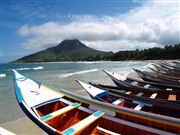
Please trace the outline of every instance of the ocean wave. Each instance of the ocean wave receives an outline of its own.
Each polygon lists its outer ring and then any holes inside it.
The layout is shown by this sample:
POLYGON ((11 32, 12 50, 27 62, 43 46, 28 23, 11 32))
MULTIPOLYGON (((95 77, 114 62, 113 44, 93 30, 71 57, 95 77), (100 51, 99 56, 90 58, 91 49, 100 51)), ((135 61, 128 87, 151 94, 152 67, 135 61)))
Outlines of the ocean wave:
POLYGON ((0 78, 2 78, 6 77, 6 74, 0 74, 0 78))
POLYGON ((67 61, 63 62, 46 62, 49 63, 53 64, 56 63, 74 63, 87 64, 92 64, 97 63, 110 62, 108 61, 76 61, 74 62, 70 61, 67 61))
POLYGON ((31 68, 18 68, 15 70, 42 70, 44 68, 41 66, 37 67, 31 68))
POLYGON ((148 64, 140 68, 142 71, 146 71, 150 70, 149 67, 153 68, 154 70, 154 66, 152 64, 154 63, 148 63, 148 64))
POLYGON ((89 73, 90 72, 94 72, 98 70, 99 69, 94 69, 90 70, 85 70, 71 73, 64 74, 59 76, 61 78, 63 78, 75 75, 80 74, 89 73))
POLYGON ((88 64, 98 64, 103 62, 101 61, 78 61, 74 63, 88 64))
POLYGON ((44 67, 41 66, 33 68, 33 70, 42 70, 43 68, 44 67))

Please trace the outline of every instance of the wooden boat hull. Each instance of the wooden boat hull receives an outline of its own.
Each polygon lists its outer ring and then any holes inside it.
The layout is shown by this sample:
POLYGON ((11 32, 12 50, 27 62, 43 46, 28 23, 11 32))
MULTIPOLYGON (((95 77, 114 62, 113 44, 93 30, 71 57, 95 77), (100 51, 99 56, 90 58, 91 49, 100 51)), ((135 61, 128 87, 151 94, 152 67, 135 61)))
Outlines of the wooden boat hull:
POLYGON ((131 81, 135 81, 140 83, 147 84, 157 87, 160 89, 167 89, 168 88, 172 90, 179 91, 180 87, 180 86, 171 84, 166 84, 155 82, 146 81, 135 78, 127 77, 127 80, 131 81))
POLYGON ((179 81, 166 78, 155 76, 146 72, 143 72, 139 70, 135 69, 134 69, 136 72, 143 80, 148 81, 156 82, 168 84, 176 85, 180 85, 180 82, 179 81))
POLYGON ((171 63, 173 63, 180 67, 180 62, 178 61, 174 61, 171 63))
POLYGON ((152 64, 159 72, 164 72, 168 75, 176 76, 180 76, 180 73, 174 72, 165 68, 161 67, 163 66, 152 64))
POLYGON ((59 133, 57 133, 43 123, 36 117, 32 114, 34 113, 31 113, 29 109, 25 103, 19 103, 20 106, 24 113, 35 123, 37 124, 35 125, 37 125, 47 133, 52 135, 56 135, 59 133))
POLYGON ((103 130, 101 127, 101 132, 105 133, 110 132, 109 134, 115 133, 126 134, 169 134, 180 133, 179 128, 180 121, 174 118, 162 117, 137 111, 133 111, 130 109, 119 107, 105 103, 100 102, 85 98, 72 93, 65 90, 60 90, 50 87, 28 77, 21 75, 17 71, 13 70, 13 77, 16 94, 18 102, 20 106, 30 119, 32 119, 38 126, 44 130, 49 134, 89 134, 93 133, 95 134, 99 134, 100 128, 97 128, 97 124, 103 127, 103 130), (72 115, 73 115, 72 119, 76 118, 74 114, 78 114, 85 119, 79 118, 72 126, 72 122, 69 127, 65 121, 61 118, 65 118, 69 121, 72 115), (153 127, 149 127, 148 123, 154 121, 163 125, 168 128, 166 130, 162 130, 158 125, 154 125, 153 127), (71 111, 69 116, 69 112, 65 113, 63 112, 68 110, 66 109, 75 109, 71 111), (64 129, 62 124, 70 128, 64 129), (57 129, 56 124, 61 124, 57 129), (102 131, 106 128, 107 128, 106 132, 102 131), (136 119, 132 119, 135 115, 136 119), (128 121, 129 117, 132 121, 128 121), (90 114, 86 119, 85 117, 90 114), (122 119, 123 116, 126 119, 122 119), (81 113, 85 115, 80 115, 81 113), (138 123, 133 123, 136 121, 138 123), (105 124, 109 123, 110 125, 105 124), (77 112, 81 112, 80 114, 77 112), (83 123, 82 125, 81 120, 83 123))
POLYGON ((159 84, 154 85, 154 83, 148 83, 148 84, 145 82, 137 80, 129 79, 131 80, 124 78, 123 80, 119 79, 111 73, 107 71, 104 71, 112 80, 116 85, 118 87, 114 89, 121 89, 119 88, 124 89, 137 91, 141 91, 144 92, 142 91, 158 92, 162 92, 172 94, 174 94, 172 93, 176 94, 180 93, 179 89, 180 89, 180 88, 176 88, 179 90, 177 90, 175 89, 170 86, 164 86, 164 88, 161 88, 161 85, 159 88, 159 84), (149 87, 146 87, 147 86, 149 87))
MULTIPOLYGON (((110 96, 109 94, 108 95, 109 91, 108 92, 103 90, 104 89, 100 89, 91 85, 92 84, 88 84, 78 80, 79 83, 86 91, 93 99, 97 99, 97 100, 105 102, 109 102, 110 100, 108 99, 107 101, 106 98, 102 98, 100 97, 107 96, 109 95, 109 97, 113 99, 114 98, 112 94, 110 93, 110 96)), ((124 99, 125 96, 119 96, 124 98, 123 99, 121 98, 117 100, 116 100, 113 102, 111 103, 113 104, 117 101, 119 100, 120 101, 117 105, 116 103, 117 106, 122 106, 122 104, 126 104, 124 102, 125 97, 124 99)), ((177 110, 173 113, 178 114, 179 114, 180 110, 177 110)), ((178 115, 175 117, 180 118, 178 115)), ((141 104, 143 102, 137 102, 141 104)), ((130 97, 131 96, 129 96, 128 101, 130 97)), ((135 101, 133 98, 133 102, 135 101)), ((168 111, 170 112, 173 110, 168 111)), ((161 117, 161 115, 158 116, 161 117)), ((176 107, 178 107, 177 105, 176 107)))
MULTIPOLYGON (((148 68, 153 71, 152 72, 152 73, 158 76, 167 78, 175 80, 180 80, 179 76, 177 76, 169 75, 163 72, 159 71, 156 70, 150 67, 148 68)), ((150 71, 150 73, 151 73, 151 72, 150 71)))
POLYGON ((180 74, 180 70, 173 67, 174 66, 167 65, 163 63, 159 63, 160 66, 171 72, 172 72, 180 74))
MULTIPOLYGON (((147 97, 139 96, 141 97, 134 95, 126 94, 124 91, 124 93, 120 91, 122 90, 118 89, 108 89, 106 86, 102 85, 95 84, 89 83, 95 87, 100 88, 98 89, 102 89, 104 90, 111 95, 114 95, 118 97, 130 100, 135 100, 139 102, 148 103, 146 104, 151 104, 159 106, 161 106, 171 109, 169 108, 174 108, 176 110, 180 110, 180 102, 179 100, 173 101, 166 99, 151 99, 147 97), (102 87, 103 86, 105 87, 102 87)), ((152 92, 154 93, 149 94, 151 93, 148 94, 153 95, 151 94, 156 93, 159 94, 156 92, 152 92)), ((129 90, 124 90, 127 91, 129 90)))
MULTIPOLYGON (((121 88, 121 90, 117 88, 113 89, 113 87, 109 87, 104 85, 95 84, 91 83, 89 83, 90 87, 94 87, 96 89, 103 90, 101 91, 106 91, 108 94, 113 96, 113 95, 117 97, 126 99, 131 100, 132 100, 145 103, 159 106, 165 107, 169 109, 173 108, 175 110, 179 111, 180 114, 180 101, 178 100, 172 101, 174 100, 163 99, 153 98, 153 99, 146 96, 142 96, 144 95, 147 95, 147 90, 145 94, 145 90, 144 92, 140 91, 137 93, 144 93, 140 96, 138 95, 130 94, 133 93, 132 91, 124 89, 122 90, 121 88), (126 94, 126 92, 132 92, 129 94, 126 94)), ((161 92, 157 93, 159 92, 148 92, 148 95, 152 95, 154 93, 163 95, 162 94, 161 92)), ((80 85, 81 84, 83 87, 84 82, 78 81, 80 85)), ((93 94, 88 94, 92 97, 91 95, 93 94)), ((176 95, 177 97, 180 95, 176 95)), ((86 87, 85 89, 87 89, 86 87)))
POLYGON ((174 69, 175 70, 180 71, 180 67, 173 64, 172 66, 172 63, 160 63, 162 64, 166 66, 166 67, 170 67, 174 69))

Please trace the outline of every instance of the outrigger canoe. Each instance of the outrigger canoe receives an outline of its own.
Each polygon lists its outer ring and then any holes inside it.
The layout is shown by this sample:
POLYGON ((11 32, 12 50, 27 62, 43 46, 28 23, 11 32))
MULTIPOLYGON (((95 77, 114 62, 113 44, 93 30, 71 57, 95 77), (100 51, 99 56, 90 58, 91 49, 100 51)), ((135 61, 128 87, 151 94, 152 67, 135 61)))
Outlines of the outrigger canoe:
MULTIPOLYGON (((145 102, 138 102, 140 101, 135 99, 137 98, 133 98, 129 96, 127 99, 127 97, 119 96, 108 91, 106 91, 102 89, 96 87, 90 84, 77 80, 79 84, 83 87, 90 96, 91 98, 104 102, 112 104, 117 106, 131 109, 133 111, 137 111, 141 112, 146 113, 151 117, 151 115, 156 115, 160 117, 158 118, 165 117, 168 119, 174 119, 180 120, 180 114, 179 116, 180 111, 178 107, 180 106, 177 103, 177 110, 175 109, 170 109, 166 108, 166 109, 161 106, 157 106, 154 104, 148 104, 150 103, 154 103, 150 101, 149 103, 145 100, 140 100, 145 102)), ((152 94, 150 97, 150 99, 154 99, 156 96, 156 94, 152 94)), ((150 124, 156 124, 156 122, 154 121, 150 124)), ((127 91, 126 94, 128 94, 127 91)))
POLYGON ((160 65, 152 64, 159 72, 165 72, 165 74, 175 76, 180 76, 180 73, 169 70, 161 66, 160 65))
POLYGON ((105 85, 93 83, 89 82, 89 84, 100 89, 107 91, 113 95, 118 95, 118 97, 121 97, 129 99, 135 99, 141 101, 147 102, 150 103, 150 100, 154 102, 153 103, 158 105, 165 106, 174 107, 180 110, 180 92, 176 93, 171 91, 161 91, 153 90, 145 91, 147 90, 129 89, 121 89, 117 87, 105 85), (153 96, 154 94, 155 98, 151 99, 150 98, 152 94, 153 96))
POLYGON ((180 71, 180 66, 178 66, 172 63, 160 63, 162 64, 166 66, 166 67, 170 67, 174 69, 175 70, 180 71))
POLYGON ((180 76, 180 72, 176 72, 167 68, 166 68, 159 64, 160 65, 152 64, 155 68, 159 71, 165 72, 167 75, 180 76))
POLYGON ((171 63, 175 64, 175 65, 180 67, 180 61, 174 61, 171 63))
MULTIPOLYGON (((122 75, 116 74, 116 73, 103 70, 103 72, 107 74, 112 80, 116 85, 118 87, 117 89, 121 88, 122 89, 134 90, 139 91, 150 91, 154 92, 156 91, 168 93, 170 94, 171 93, 180 93, 179 88, 180 90, 180 86, 174 85, 163 84, 152 82, 143 81, 138 79, 132 78, 127 77, 122 75)), ((102 87, 109 87, 107 86, 103 86, 102 84, 102 87)), ((110 85, 109 89, 111 87, 110 85)))
POLYGON ((162 63, 158 63, 159 65, 169 71, 174 72, 179 74, 180 73, 180 69, 173 66, 162 63))
POLYGON ((180 83, 180 80, 176 80, 165 77, 161 77, 150 73, 148 72, 144 72, 136 69, 132 69, 135 71, 136 71, 136 72, 143 80, 148 81, 157 82, 167 84, 178 85, 179 87, 180 83))
POLYGON ((145 84, 145 85, 148 84, 152 87, 157 87, 161 89, 165 89, 170 90, 168 89, 175 90, 179 90, 180 89, 180 85, 167 84, 155 82, 145 81, 141 79, 130 77, 129 76, 125 78, 128 79, 126 80, 133 82, 137 82, 145 84))
POLYGON ((107 135, 112 134, 116 135, 121 134, 158 134, 167 135, 180 133, 180 123, 179 119, 154 115, 137 111, 132 111, 131 109, 120 107, 106 103, 104 103, 86 98, 72 93, 65 90, 59 90, 48 86, 42 83, 27 76, 23 75, 19 73, 15 70, 13 70, 13 78, 17 100, 20 106, 27 116, 33 121, 41 128, 49 134, 62 134, 66 135, 79 134, 83 135, 96 134, 105 134, 107 135))
POLYGON ((160 71, 150 67, 147 67, 153 72, 149 72, 151 73, 161 77, 163 77, 176 80, 180 80, 180 76, 171 75, 166 73, 167 72, 160 71))
MULTIPOLYGON (((180 93, 176 94, 172 93, 172 94, 155 91, 138 91, 122 89, 115 88, 106 86, 107 85, 102 85, 89 82, 90 83, 86 83, 78 80, 76 81, 82 86, 89 86, 89 90, 90 88, 92 93, 93 90, 92 89, 100 90, 109 94, 109 95, 121 98, 127 99, 132 101, 133 100, 138 102, 142 102, 147 104, 151 104, 155 106, 166 108, 166 110, 168 109, 173 109, 178 111, 178 109, 180 114, 180 104, 179 95, 180 93)), ((173 111, 171 110, 172 112, 170 113, 173 113, 173 111)), ((86 89, 87 91, 87 88, 86 89)), ((105 95, 106 97, 106 94, 105 95)))

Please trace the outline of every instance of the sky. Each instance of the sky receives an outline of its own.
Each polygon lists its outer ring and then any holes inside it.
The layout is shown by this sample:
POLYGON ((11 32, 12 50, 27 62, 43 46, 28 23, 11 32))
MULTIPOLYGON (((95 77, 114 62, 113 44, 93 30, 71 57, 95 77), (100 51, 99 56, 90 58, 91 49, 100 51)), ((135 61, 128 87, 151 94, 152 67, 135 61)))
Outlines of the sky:
POLYGON ((65 39, 78 39, 83 43, 92 48, 105 51, 111 51, 115 52, 125 50, 143 49, 153 47, 162 47, 166 45, 180 43, 180 1, 176 0, 0 0, 1 2, 0 8, 1 16, 0 26, 1 32, 1 44, 0 51, 1 63, 13 61, 22 57, 57 45, 65 39))

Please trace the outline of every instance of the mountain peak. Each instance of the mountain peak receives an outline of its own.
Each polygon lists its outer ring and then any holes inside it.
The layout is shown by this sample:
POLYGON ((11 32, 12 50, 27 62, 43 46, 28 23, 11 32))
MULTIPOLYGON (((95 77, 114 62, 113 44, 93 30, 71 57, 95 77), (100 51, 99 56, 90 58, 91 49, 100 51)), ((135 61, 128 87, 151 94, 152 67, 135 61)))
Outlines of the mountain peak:
POLYGON ((77 39, 66 39, 61 42, 81 42, 77 39))
POLYGON ((99 51, 88 47, 81 42, 77 39, 72 39, 70 40, 63 40, 61 43, 54 47, 49 48, 45 50, 32 54, 28 56, 26 56, 16 61, 17 62, 34 62, 51 61, 75 61, 92 60, 96 60, 101 59, 113 53, 107 52, 99 51))
POLYGON ((86 46, 81 42, 77 39, 70 39, 72 40, 67 39, 65 40, 63 40, 60 44, 55 47, 56 51, 60 51, 58 50, 64 51, 68 51, 80 48, 85 48, 86 46))

